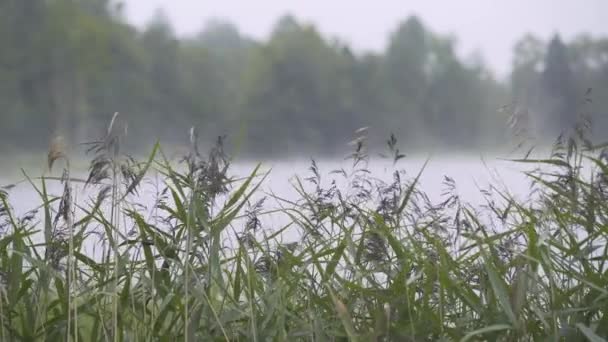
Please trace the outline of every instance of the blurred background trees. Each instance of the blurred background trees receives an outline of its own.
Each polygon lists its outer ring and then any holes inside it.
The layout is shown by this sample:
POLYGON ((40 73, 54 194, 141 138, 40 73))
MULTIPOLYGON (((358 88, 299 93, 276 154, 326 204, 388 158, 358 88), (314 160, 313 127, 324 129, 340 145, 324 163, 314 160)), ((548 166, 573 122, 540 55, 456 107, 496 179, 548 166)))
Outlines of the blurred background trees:
POLYGON ((310 151, 328 153, 340 151, 358 127, 371 126, 372 140, 378 143, 392 132, 413 148, 427 146, 467 149, 494 148, 507 142, 506 125, 509 116, 497 110, 504 105, 514 102, 529 109, 534 118, 536 134, 550 138, 574 125, 587 89, 592 87, 594 128, 598 138, 607 138, 608 120, 608 38, 582 35, 571 41, 564 41, 557 36, 547 42, 531 35, 524 36, 515 46, 512 73, 507 80, 498 80, 480 59, 469 61, 457 56, 455 39, 434 33, 417 17, 406 18, 391 35, 386 51, 376 54, 353 51, 343 41, 323 36, 315 27, 290 16, 280 17, 268 41, 255 41, 239 31, 233 24, 219 20, 209 22, 198 35, 177 38, 166 16, 161 11, 141 31, 125 21, 120 4, 106 0, 1 0, 0 5, 0 152, 43 149, 52 135, 61 134, 75 144, 97 136, 113 112, 121 112, 128 120, 133 147, 144 146, 158 138, 169 144, 184 142, 187 128, 195 124, 203 136, 243 134, 244 153, 268 156, 278 156, 310 151))

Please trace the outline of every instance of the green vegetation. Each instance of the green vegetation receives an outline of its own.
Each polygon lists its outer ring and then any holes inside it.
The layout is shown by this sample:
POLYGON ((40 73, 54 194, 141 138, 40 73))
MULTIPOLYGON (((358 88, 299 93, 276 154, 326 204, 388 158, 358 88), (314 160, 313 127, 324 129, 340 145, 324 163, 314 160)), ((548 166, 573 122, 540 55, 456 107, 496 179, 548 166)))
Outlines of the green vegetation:
POLYGON ((167 19, 160 13, 142 30, 125 21, 121 6, 110 0, 5 0, 0 2, 0 109, 0 151, 31 149, 44 151, 51 136, 61 133, 72 144, 87 141, 104 127, 107 115, 118 111, 136 125, 129 127, 132 146, 146 148, 160 138, 164 146, 181 141, 177 138, 192 125, 197 126, 203 137, 232 133, 247 141, 245 153, 264 157, 291 156, 296 152, 338 153, 352 131, 360 127, 371 127, 370 144, 379 147, 386 136, 394 132, 409 146, 429 146, 471 149, 480 147, 493 148, 509 141, 505 134, 508 115, 496 111, 505 104, 514 103, 513 110, 520 113, 529 108, 531 131, 553 137, 572 122, 587 89, 592 87, 594 96, 593 117, 598 137, 606 140, 608 108, 608 39, 584 35, 564 43, 557 37, 548 43, 532 36, 525 37, 516 45, 512 73, 503 80, 497 79, 479 58, 465 58, 457 54, 456 39, 434 32, 417 17, 407 18, 395 28, 384 51, 373 53, 354 51, 345 42, 321 35, 315 27, 288 16, 279 19, 268 40, 252 40, 231 24, 220 21, 210 22, 199 34, 188 37, 176 37, 167 19))
POLYGON ((482 62, 465 61, 455 53, 455 41, 428 30, 417 17, 408 18, 393 32, 387 50, 378 54, 353 53, 345 43, 325 38, 313 27, 288 16, 280 19, 267 42, 255 41, 242 35, 230 23, 212 22, 197 36, 177 39, 161 14, 142 31, 124 21, 119 4, 109 0, 0 0, 0 120, 0 153, 30 150, 36 155, 54 135, 62 135, 71 147, 105 127, 105 115, 118 109, 136 126, 125 127, 115 115, 103 139, 84 145, 91 159, 85 179, 75 177, 76 158, 56 139, 48 152, 48 169, 63 170, 62 177, 23 175, 23 182, 0 187, 0 341, 422 341, 607 341, 608 332, 608 144, 595 144, 606 130, 608 103, 608 39, 583 36, 566 43, 555 37, 548 44, 528 35, 515 46, 515 59, 509 83, 496 80, 482 62), (423 170, 400 170, 401 150, 392 134, 385 154, 395 167, 392 182, 381 181, 368 171, 370 148, 381 146, 383 132, 395 131, 412 150, 433 144, 461 148, 501 145, 512 139, 506 126, 509 119, 518 139, 561 135, 547 159, 530 159, 531 149, 512 162, 530 165, 530 198, 521 200, 494 186, 480 193, 487 203, 476 208, 460 200, 454 181, 446 175, 444 199, 433 204, 417 184, 423 170), (259 191, 267 176, 258 165, 244 179, 232 176, 222 137, 204 155, 199 152, 196 130, 191 129, 190 148, 179 165, 158 142, 144 161, 135 160, 123 151, 149 146, 153 138, 174 145, 191 124, 199 125, 201 137, 236 132, 244 156, 296 156, 300 151, 332 153, 356 131, 350 169, 321 174, 313 160, 308 178, 295 178, 296 198, 282 198, 259 191), (15 212, 14 192, 29 186, 37 192, 40 204, 23 214, 15 212), (62 195, 51 195, 50 183, 62 185, 62 195), (508 103, 505 118, 494 109, 508 103), (85 187, 90 198, 81 198, 77 187, 85 187), (590 136, 591 121, 600 136, 590 136), (366 136, 369 125, 379 136, 366 136))
POLYGON ((0 190, 0 341, 284 341, 288 340, 309 341, 605 341, 608 336, 608 181, 608 160, 605 146, 593 146, 579 135, 557 143, 549 159, 513 161, 541 167, 528 172, 534 196, 522 203, 498 188, 482 193, 488 204, 476 209, 458 199, 453 180, 445 178, 446 191, 443 203, 431 203, 417 185, 422 170, 408 170, 407 176, 397 168, 402 155, 393 136, 388 142, 389 157, 394 161, 395 171, 392 182, 382 183, 367 172, 368 154, 363 131, 358 131, 351 169, 321 175, 313 160, 309 178, 296 178, 297 199, 270 198, 279 204, 268 207, 258 190, 265 177, 257 166, 243 180, 230 177, 230 159, 225 155, 221 138, 204 158, 198 151, 195 132, 191 131, 191 148, 181 167, 174 167, 157 144, 146 161, 138 162, 120 153, 121 132, 115 116, 105 138, 88 146, 92 157, 87 180, 72 179, 67 158, 58 142, 49 151, 49 168, 65 165, 62 196, 50 196, 46 188, 51 178, 26 179, 39 193, 42 205, 23 217, 16 217, 10 205, 11 189, 0 190), (82 181, 95 195, 90 199, 76 200, 73 188, 82 181), (267 226, 264 222, 265 215, 280 215, 285 226, 267 226), (324 177, 346 179, 345 185, 322 187, 324 177), (152 197, 152 207, 142 207, 152 197), (291 229, 292 241, 284 241, 291 229))

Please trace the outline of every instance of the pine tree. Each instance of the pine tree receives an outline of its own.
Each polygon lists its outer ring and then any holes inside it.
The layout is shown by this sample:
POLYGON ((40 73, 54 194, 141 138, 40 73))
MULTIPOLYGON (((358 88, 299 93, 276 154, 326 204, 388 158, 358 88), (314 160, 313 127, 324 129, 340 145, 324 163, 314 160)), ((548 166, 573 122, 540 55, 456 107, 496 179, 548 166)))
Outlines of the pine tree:
POLYGON ((545 126, 550 130, 550 134, 556 134, 564 133, 574 127, 577 115, 577 101, 575 81, 570 65, 567 48, 563 43, 557 34, 551 41, 549 45, 545 61, 545 66, 541 76, 539 106, 542 114, 547 122, 545 126))

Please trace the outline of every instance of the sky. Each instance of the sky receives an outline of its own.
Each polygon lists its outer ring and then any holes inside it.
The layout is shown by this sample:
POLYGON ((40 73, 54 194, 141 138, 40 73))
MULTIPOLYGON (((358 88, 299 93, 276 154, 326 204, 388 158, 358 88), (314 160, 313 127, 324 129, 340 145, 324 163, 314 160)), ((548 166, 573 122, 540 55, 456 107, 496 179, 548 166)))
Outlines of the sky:
POLYGON ((313 24, 325 35, 337 37, 349 43, 357 51, 382 51, 386 46, 390 33, 395 30, 399 22, 411 15, 418 15, 429 29, 440 34, 451 35, 457 38, 459 54, 466 58, 478 55, 500 76, 506 76, 511 65, 513 44, 528 31, 546 40, 557 32, 567 41, 581 32, 608 36, 608 0, 381 0, 370 1, 342 0, 125 0, 127 18, 139 27, 145 25, 159 8, 163 9, 172 21, 175 30, 181 37, 198 32, 209 19, 219 18, 231 21, 246 35, 259 39, 267 38, 278 18, 285 14, 291 14, 300 20, 313 24))

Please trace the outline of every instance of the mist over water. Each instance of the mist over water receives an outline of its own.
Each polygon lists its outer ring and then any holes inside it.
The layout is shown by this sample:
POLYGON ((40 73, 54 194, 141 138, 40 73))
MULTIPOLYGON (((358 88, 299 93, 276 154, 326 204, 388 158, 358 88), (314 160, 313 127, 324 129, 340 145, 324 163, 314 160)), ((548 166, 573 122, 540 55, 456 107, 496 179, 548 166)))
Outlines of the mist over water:
MULTIPOLYGON (((432 201, 440 201, 444 188, 445 175, 456 180, 457 190, 462 199, 473 204, 482 204, 480 190, 493 186, 501 190, 506 190, 524 200, 530 189, 530 180, 521 172, 527 168, 515 163, 494 158, 487 160, 470 156, 439 157, 430 158, 425 167, 426 158, 418 157, 401 160, 396 163, 382 159, 371 159, 366 167, 374 178, 389 183, 393 180, 393 173, 397 170, 405 171, 404 177, 413 179, 424 166, 420 180, 420 189, 427 193, 432 201)), ((295 188, 297 177, 306 185, 306 178, 311 177, 311 159, 285 160, 267 161, 262 163, 261 174, 269 173, 261 188, 266 194, 274 194, 285 199, 294 199, 297 195, 295 188)), ((352 161, 337 159, 321 159, 316 161, 322 177, 322 186, 329 186, 334 179, 338 186, 345 186, 344 177, 331 171, 343 170, 347 172, 352 166, 352 161)), ((18 214, 22 214, 40 204, 40 199, 29 183, 23 182, 10 190, 10 196, 18 206, 15 208, 18 214)), ((236 178, 247 177, 257 164, 252 162, 237 162, 230 166, 230 174, 236 178)), ((82 200, 88 197, 96 188, 85 190, 80 183, 75 183, 75 195, 82 200)), ((55 180, 47 180, 50 194, 60 196, 64 187, 55 180)), ((23 177, 13 176, 0 178, 0 186, 12 184, 23 177)), ((86 179, 86 174, 76 174, 75 178, 86 179)), ((145 200, 145 194, 151 189, 145 189, 140 197, 145 200)), ((35 174, 28 174, 32 177, 39 177, 35 174)), ((151 187, 150 182, 145 187, 151 187)), ((148 177, 153 180, 154 176, 148 177)))
MULTIPOLYGON (((470 156, 441 156, 428 159, 422 157, 406 158, 394 163, 386 159, 373 158, 357 167, 367 169, 374 182, 383 182, 389 184, 394 181, 394 172, 399 171, 403 180, 412 180, 422 171, 418 189, 425 193, 434 205, 446 200, 448 189, 445 183, 447 176, 455 181, 456 187, 451 191, 464 202, 478 208, 487 202, 482 191, 506 191, 516 199, 523 202, 528 199, 530 192, 530 179, 523 174, 526 167, 512 162, 489 158, 485 160, 480 157, 474 157, 470 156)), ((253 203, 265 197, 264 211, 276 210, 286 205, 285 201, 295 201, 303 199, 298 192, 299 182, 309 194, 315 191, 315 187, 306 179, 312 176, 311 160, 303 159, 286 160, 267 161, 262 164, 256 183, 267 173, 267 177, 249 202, 253 203)), ((334 172, 342 169, 348 174, 353 173, 352 160, 336 159, 321 159, 316 162, 321 178, 321 188, 330 188, 334 180, 337 190, 348 192, 350 186, 343 174, 334 172)), ((42 201, 35 189, 28 182, 22 182, 9 190, 9 198, 17 216, 24 216, 31 210, 40 208, 42 201)), ((163 185, 160 177, 151 172, 136 196, 130 196, 129 200, 138 203, 137 208, 149 216, 163 185)), ((96 198, 99 187, 89 185, 87 189, 80 183, 73 183, 72 195, 75 202, 86 208, 96 198)), ((235 162, 228 173, 236 179, 249 176, 257 164, 252 162, 235 162)), ((261 219, 265 228, 271 230, 279 229, 288 222, 287 217, 276 215, 262 215, 261 219)), ((63 186, 58 180, 47 180, 49 195, 61 197, 63 186)), ((18 178, 0 179, 0 186, 8 185, 18 178)), ((298 238, 293 231, 282 238, 293 241, 298 238)), ((86 179, 86 175, 75 173, 74 178, 86 179)), ((35 185, 40 186, 40 181, 34 180, 35 185)), ((218 203, 227 199, 219 198, 218 203)), ((38 218, 43 219, 39 211, 38 218)), ((35 174, 28 175, 36 178, 35 174)))

